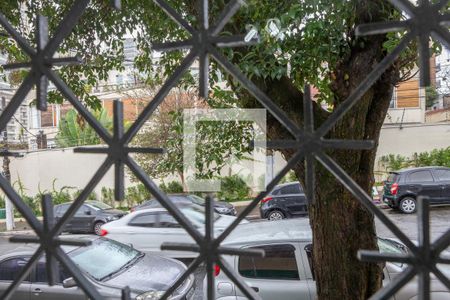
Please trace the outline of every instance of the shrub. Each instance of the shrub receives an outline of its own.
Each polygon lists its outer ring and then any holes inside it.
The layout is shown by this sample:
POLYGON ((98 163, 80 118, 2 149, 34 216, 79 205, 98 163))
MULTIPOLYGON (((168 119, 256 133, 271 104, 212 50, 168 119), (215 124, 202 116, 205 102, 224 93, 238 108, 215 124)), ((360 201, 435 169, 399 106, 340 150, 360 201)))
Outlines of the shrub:
POLYGON ((250 188, 246 184, 242 178, 237 175, 231 175, 233 176, 221 177, 221 189, 218 193, 218 198, 225 201, 230 202, 246 200, 249 198, 250 188))
POLYGON ((167 186, 163 181, 163 183, 159 185, 160 189, 166 193, 182 193, 183 191, 183 187, 179 182, 175 181, 172 181, 167 184, 167 186))

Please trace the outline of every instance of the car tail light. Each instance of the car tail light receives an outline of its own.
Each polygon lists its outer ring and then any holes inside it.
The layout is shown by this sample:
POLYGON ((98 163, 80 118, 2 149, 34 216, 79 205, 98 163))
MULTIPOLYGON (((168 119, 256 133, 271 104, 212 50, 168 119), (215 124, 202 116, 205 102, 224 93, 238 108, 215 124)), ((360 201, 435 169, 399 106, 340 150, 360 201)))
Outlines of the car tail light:
POLYGON ((273 199, 273 197, 267 197, 263 199, 260 201, 263 203, 265 203, 273 199))
POLYGON ((217 277, 220 273, 220 266, 216 264, 214 266, 214 276, 217 277))
POLYGON ((392 195, 396 195, 398 191, 398 183, 393 183, 390 189, 390 191, 392 195))
POLYGON ((106 236, 108 233, 109 232, 105 229, 101 229, 100 234, 100 236, 106 236))

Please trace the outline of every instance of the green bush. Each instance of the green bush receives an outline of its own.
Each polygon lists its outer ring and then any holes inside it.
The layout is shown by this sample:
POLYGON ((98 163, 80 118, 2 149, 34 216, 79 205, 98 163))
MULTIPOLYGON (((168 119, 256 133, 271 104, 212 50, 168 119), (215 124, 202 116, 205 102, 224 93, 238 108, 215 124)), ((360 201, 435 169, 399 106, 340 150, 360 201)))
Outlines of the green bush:
POLYGON ((450 147, 443 149, 435 149, 431 151, 427 152, 415 153, 410 157, 399 155, 390 154, 381 157, 379 161, 380 165, 387 171, 393 171, 409 167, 439 166, 450 167, 450 147))
POLYGON ((166 193, 183 193, 183 187, 179 182, 175 181, 172 181, 167 184, 167 186, 163 181, 163 183, 159 185, 160 189, 166 193))
POLYGON ((241 201, 249 199, 250 188, 246 184, 242 178, 237 175, 231 175, 233 176, 221 177, 221 189, 217 195, 219 199, 229 202, 241 201))

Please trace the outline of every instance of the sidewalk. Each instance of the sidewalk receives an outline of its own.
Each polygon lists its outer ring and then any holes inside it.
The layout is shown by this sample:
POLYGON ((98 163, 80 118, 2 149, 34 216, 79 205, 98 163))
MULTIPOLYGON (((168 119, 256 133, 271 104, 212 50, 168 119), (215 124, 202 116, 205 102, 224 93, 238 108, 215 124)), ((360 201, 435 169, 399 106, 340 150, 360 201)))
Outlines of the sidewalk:
MULTIPOLYGON (((232 205, 234 205, 237 211, 237 214, 239 214, 252 202, 250 199, 249 201, 245 201, 231 202, 232 205)), ((250 213, 246 218, 250 220, 259 219, 260 219, 259 205, 257 205, 250 213)))
MULTIPOLYGON (((33 232, 24 218, 16 218, 14 219, 15 229, 11 231, 6 231, 6 220, 4 219, 0 219, 0 236, 8 236, 14 234, 28 234, 33 233, 33 232)), ((42 220, 42 217, 36 217, 40 220, 42 220)))

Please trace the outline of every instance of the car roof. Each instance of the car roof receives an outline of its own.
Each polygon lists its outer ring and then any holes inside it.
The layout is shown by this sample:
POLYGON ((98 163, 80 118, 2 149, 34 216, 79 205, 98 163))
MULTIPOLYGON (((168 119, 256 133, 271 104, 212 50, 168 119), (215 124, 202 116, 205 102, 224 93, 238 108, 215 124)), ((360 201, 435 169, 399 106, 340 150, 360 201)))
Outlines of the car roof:
POLYGON ((438 169, 445 169, 450 170, 450 168, 443 166, 424 166, 426 167, 422 167, 404 168, 397 171, 389 172, 392 173, 397 174, 410 172, 413 171, 423 170, 438 169))
POLYGON ((296 218, 294 219, 288 219, 276 221, 260 221, 241 224, 225 239, 224 244, 252 244, 262 242, 275 242, 290 241, 294 240, 299 241, 312 241, 312 233, 309 221, 309 218, 296 218))
POLYGON ((293 181, 295 182, 290 182, 279 184, 274 187, 274 189, 277 188, 286 186, 293 185, 298 184, 296 185, 301 184, 297 181, 293 181))

